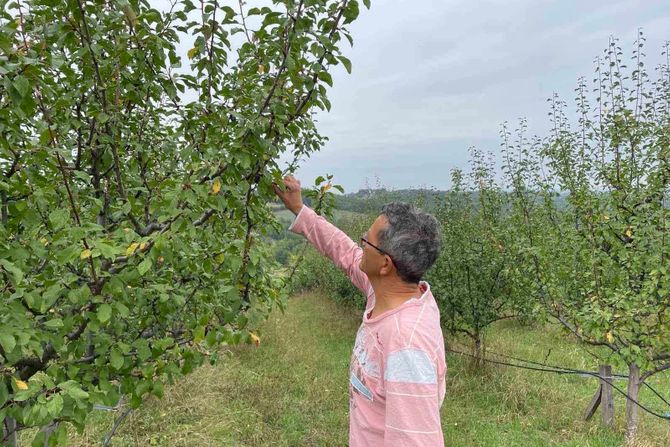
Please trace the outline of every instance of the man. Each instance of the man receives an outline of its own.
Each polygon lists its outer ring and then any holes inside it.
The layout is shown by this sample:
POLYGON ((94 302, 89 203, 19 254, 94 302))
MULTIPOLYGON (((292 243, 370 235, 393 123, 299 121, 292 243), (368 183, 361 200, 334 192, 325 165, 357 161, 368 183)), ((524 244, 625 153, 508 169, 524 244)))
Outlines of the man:
POLYGON ((444 446, 439 410, 444 399, 446 367, 444 342, 440 324, 439 311, 429 285, 420 278, 437 258, 440 248, 439 226, 435 218, 406 204, 389 203, 362 238, 360 247, 343 232, 302 203, 300 182, 291 175, 284 179, 285 191, 274 185, 275 192, 297 217, 289 229, 306 237, 313 246, 337 265, 368 298, 362 322, 357 334, 350 366, 350 418, 349 443, 350 447, 413 446, 444 446))

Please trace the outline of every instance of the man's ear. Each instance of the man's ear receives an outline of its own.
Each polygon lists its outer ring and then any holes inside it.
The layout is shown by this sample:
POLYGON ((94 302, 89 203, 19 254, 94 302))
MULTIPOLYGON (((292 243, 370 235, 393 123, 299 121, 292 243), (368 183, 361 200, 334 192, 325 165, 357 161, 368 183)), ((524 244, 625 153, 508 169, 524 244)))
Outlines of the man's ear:
POLYGON ((384 261, 381 267, 380 268, 380 276, 389 275, 395 270, 395 266, 391 260, 388 255, 384 255, 384 261))

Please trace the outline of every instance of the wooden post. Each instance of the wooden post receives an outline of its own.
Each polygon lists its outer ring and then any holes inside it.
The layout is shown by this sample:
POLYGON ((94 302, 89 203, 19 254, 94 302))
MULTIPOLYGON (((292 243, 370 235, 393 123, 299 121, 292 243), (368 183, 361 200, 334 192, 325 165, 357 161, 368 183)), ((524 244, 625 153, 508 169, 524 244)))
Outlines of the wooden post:
MULTIPOLYGON (((626 437, 627 441, 630 442, 634 440, 636 436, 639 420, 639 413, 638 405, 631 400, 627 400, 626 409, 627 424, 626 437)), ((629 372, 627 393, 630 398, 636 401, 639 401, 639 395, 640 387, 643 381, 641 379, 640 369, 638 365, 634 363, 629 365, 629 372)))
POLYGON ((588 421, 592 418, 601 402, 602 388, 600 384, 597 390, 584 413, 584 421, 588 421))
POLYGON ((601 406, 601 418, 602 424, 608 427, 613 427, 614 423, 614 413, 613 390, 611 383, 613 379, 611 365, 599 365, 599 371, 600 383, 598 389, 591 400, 584 413, 584 420, 588 421, 592 418, 599 406, 601 406))
POLYGON ((611 383, 613 379, 611 365, 599 365, 599 373, 601 380, 601 384, 602 424, 608 427, 613 427, 614 423, 614 412, 613 389, 611 383))

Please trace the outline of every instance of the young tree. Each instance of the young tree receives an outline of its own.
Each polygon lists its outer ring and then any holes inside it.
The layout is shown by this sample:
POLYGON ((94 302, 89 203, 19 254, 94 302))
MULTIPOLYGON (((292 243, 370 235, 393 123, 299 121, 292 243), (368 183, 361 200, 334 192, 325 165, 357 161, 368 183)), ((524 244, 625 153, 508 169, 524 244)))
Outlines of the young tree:
MULTIPOLYGON (((658 68, 658 79, 651 81, 645 68, 642 54, 644 38, 640 32, 633 56, 632 71, 628 71, 622 61, 622 51, 613 39, 603 58, 598 59, 595 82, 595 108, 589 102, 586 84, 582 79, 577 89, 578 126, 572 128, 566 115, 564 103, 554 97, 551 110, 553 133, 541 144, 525 149, 524 164, 513 162, 508 165, 508 175, 515 188, 521 233, 526 234, 526 271, 534 280, 537 294, 549 313, 568 330, 587 345, 604 347, 610 361, 627 365, 629 373, 628 396, 637 401, 640 387, 648 377, 670 368, 670 255, 668 192, 670 183, 670 65, 667 61, 658 68), (547 175, 540 186, 527 181, 522 176, 543 167, 547 167, 547 175), (556 190, 567 193, 566 210, 559 210, 551 197, 556 190), (532 202, 537 213, 531 219, 523 205, 532 202), (539 194, 544 200, 530 200, 528 191, 539 194), (545 225, 533 225, 540 220, 545 225)), ((627 438, 634 439, 638 424, 638 405, 627 400, 627 438)), ((668 57, 667 44, 663 56, 668 57)))
POLYGON ((493 161, 487 160, 482 152, 471 149, 471 172, 467 176, 457 169, 452 174, 452 186, 436 213, 443 226, 443 251, 429 277, 432 284, 441 291, 439 301, 444 326, 451 332, 465 334, 472 340, 474 355, 479 365, 484 355, 483 339, 486 329, 494 322, 527 314, 529 301, 511 287, 514 260, 510 255, 508 243, 510 233, 508 213, 506 207, 506 195, 494 181, 495 168, 493 161))
MULTIPOLYGON (((94 404, 115 405, 122 393, 136 407, 147 393, 161 396, 164 382, 197 366, 216 344, 240 342, 280 297, 281 282, 273 274, 274 263, 256 240, 277 224, 266 204, 274 195, 271 184, 282 179, 277 157, 289 150, 295 155, 292 170, 301 156, 319 149, 322 142, 313 120, 314 108, 330 109, 325 87, 333 83, 328 69, 341 62, 349 72, 350 64, 338 48, 344 38, 352 40, 345 26, 359 15, 357 0, 275 0, 268 6, 249 8, 241 1, 233 8, 215 0, 174 0, 168 12, 157 11, 145 0, 92 1, 88 0, 0 0, 0 279, 0 420, 6 419, 1 442, 15 442, 15 431, 27 427, 68 422, 80 427, 94 404), (179 41, 194 43, 186 55, 191 71, 178 71, 182 60, 177 45, 179 41)), ((65 443, 66 426, 59 424, 49 442, 65 443)), ((35 441, 44 442, 45 431, 35 441)))

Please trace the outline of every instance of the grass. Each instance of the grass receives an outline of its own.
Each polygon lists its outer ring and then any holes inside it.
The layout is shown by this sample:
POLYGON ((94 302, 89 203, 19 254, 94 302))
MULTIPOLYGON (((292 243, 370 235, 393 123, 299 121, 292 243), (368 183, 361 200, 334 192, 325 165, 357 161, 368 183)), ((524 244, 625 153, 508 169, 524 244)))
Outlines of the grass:
MULTIPOLYGON (((561 375, 523 370, 501 366, 489 366, 482 372, 472 373, 469 360, 456 355, 449 355, 448 399, 442 412, 443 427, 446 439, 459 439, 452 445, 485 446, 550 446, 599 447, 624 445, 623 433, 625 428, 625 398, 615 392, 616 425, 613 431, 599 426, 599 413, 589 422, 582 421, 582 415, 597 387, 597 379, 571 375, 561 375)), ((505 322, 495 326, 488 335, 490 352, 497 352, 573 368, 597 371, 597 362, 578 345, 570 342, 554 327, 544 327, 535 331, 512 322, 505 322)), ((670 437, 670 423, 642 413, 638 446, 666 446, 670 437)), ((650 384, 667 396, 670 392, 670 375, 666 374, 650 378, 650 384)), ((664 404, 655 398, 646 387, 641 393, 640 400, 655 409, 662 409, 664 404)), ((616 381, 615 385, 625 390, 626 381, 616 381)), ((670 411, 667 406, 663 412, 670 411)))
MULTIPOLYGON (((113 439, 113 446, 345 446, 348 438, 348 365, 355 333, 359 323, 359 312, 334 305, 332 301, 316 294, 305 294, 293 298, 286 313, 275 312, 262 329, 260 347, 244 346, 228 349, 218 366, 204 366, 167 389, 163 400, 152 399, 128 417, 113 439)), ((468 360, 453 354, 448 357, 449 368, 447 397, 442 408, 442 423, 447 446, 549 446, 612 447, 623 445, 624 412, 625 400, 615 395, 617 418, 614 431, 601 428, 596 417, 591 422, 582 422, 581 416, 597 385, 594 379, 492 367, 474 373, 468 360)), ((488 337, 488 350, 535 359, 551 363, 595 370, 594 361, 577 346, 552 329, 532 330, 507 321, 493 328, 488 337)), ((95 411, 84 434, 73 433, 71 445, 98 446, 103 435, 113 424, 113 414, 95 411)), ((638 446, 666 446, 670 437, 670 423, 642 415, 638 446)), ((670 395, 670 374, 653 378, 652 384, 666 396, 670 395)), ((643 390, 642 401, 656 408, 662 408, 662 403, 643 390)), ((452 345, 462 340, 449 340, 452 345)))

